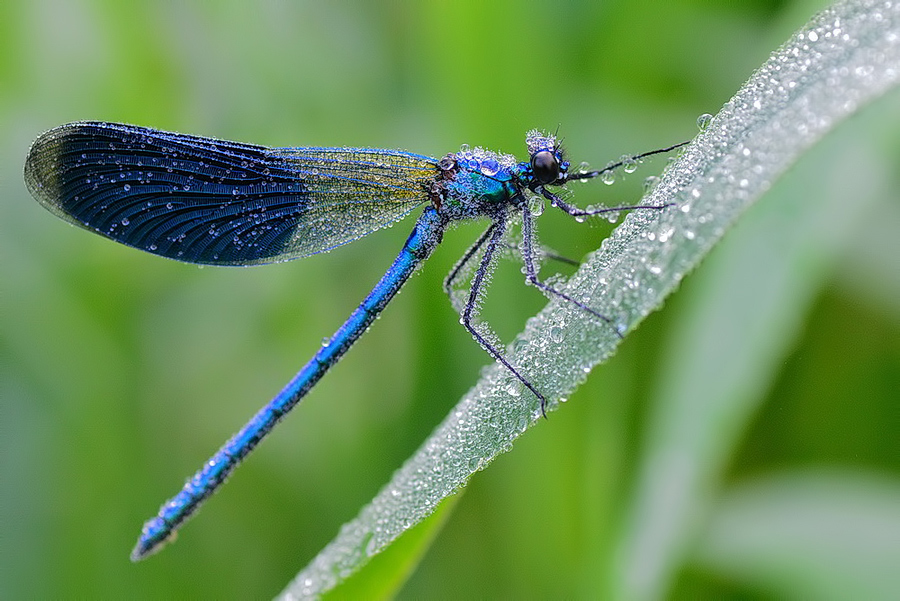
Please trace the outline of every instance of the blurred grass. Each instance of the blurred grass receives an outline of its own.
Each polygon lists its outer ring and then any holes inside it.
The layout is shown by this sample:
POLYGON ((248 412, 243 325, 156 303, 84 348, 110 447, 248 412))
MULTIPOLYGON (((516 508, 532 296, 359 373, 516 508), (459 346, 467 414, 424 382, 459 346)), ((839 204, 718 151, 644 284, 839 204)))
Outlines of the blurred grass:
MULTIPOLYGON (((487 357, 459 326, 439 283, 480 229, 469 225, 450 233, 439 251, 353 351, 164 552, 137 566, 126 558, 141 525, 198 465, 284 384, 366 293, 402 245, 411 221, 327 255, 283 265, 251 269, 200 269, 144 255, 61 224, 27 196, 20 172, 29 143, 41 131, 76 118, 106 119, 272 145, 349 145, 393 147, 439 156, 466 142, 521 155, 526 129, 559 127, 573 159, 594 164, 692 137, 697 114, 716 111, 770 52, 817 9, 817 3, 580 2, 412 3, 149 3, 13 1, 0 7, 0 232, 2 327, 0 334, 0 466, 0 597, 257 597, 274 595, 379 488, 476 378, 487 357)), ((705 289, 718 283, 701 268, 544 427, 536 429, 474 481, 401 596, 416 598, 589 596, 615 587, 641 462, 656 430, 648 426, 665 400, 660 371, 705 289)), ((834 467, 896 481, 900 463, 896 391, 900 382, 900 298, 897 294, 897 140, 876 123, 864 166, 888 178, 887 194, 862 235, 840 253, 810 257, 823 273, 775 370, 760 371, 756 407, 739 426, 741 443, 714 483, 723 490, 771 474, 834 467)), ((764 598, 779 587, 706 560, 701 552, 679 559, 668 596, 764 598)), ((503 267, 491 289, 485 315, 506 339, 544 303, 511 264, 503 267)), ((541 220, 541 239, 570 257, 592 250, 609 229, 573 224, 548 212, 541 220)), ((576 186, 578 203, 626 204, 637 196, 648 167, 615 186, 576 186)), ((731 295, 758 285, 752 276, 725 271, 731 295)), ((810 182, 799 178, 780 184, 782 194, 807 195, 810 182)), ((845 159, 836 169, 856 178, 860 166, 845 159)))

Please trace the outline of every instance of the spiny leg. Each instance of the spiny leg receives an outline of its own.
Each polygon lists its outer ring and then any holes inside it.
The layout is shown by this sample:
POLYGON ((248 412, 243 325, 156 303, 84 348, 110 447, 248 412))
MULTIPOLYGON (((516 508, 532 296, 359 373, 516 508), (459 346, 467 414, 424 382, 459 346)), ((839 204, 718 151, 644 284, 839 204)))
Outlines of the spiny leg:
MULTIPOLYGON (((574 298, 543 282, 538 277, 534 257, 533 241, 534 237, 533 219, 529 210, 526 206, 522 211, 523 215, 522 231, 523 229, 524 242, 522 254, 526 269, 526 279, 533 285, 548 294, 556 296, 569 302, 606 323, 614 325, 611 319, 574 298)), ((621 334, 617 329, 613 328, 618 337, 622 338, 621 334)))
MULTIPOLYGON (((452 293, 452 287, 456 280, 465 269, 469 263, 477 254, 480 249, 489 238, 492 232, 492 227, 489 227, 455 264, 444 280, 443 285, 444 293, 451 297, 452 293)), ((540 255, 549 259, 577 267, 580 262, 561 255, 545 247, 543 247, 537 251, 540 255)), ((518 250, 517 245, 510 243, 503 243, 500 247, 510 250, 518 250)))
POLYGON ((539 252, 541 256, 551 260, 563 263, 571 266, 578 267, 580 264, 580 262, 561 255, 552 251, 547 249, 546 247, 542 247, 538 252, 539 252))
POLYGON ((560 209, 572 217, 586 217, 595 216, 606 213, 611 213, 629 210, 642 209, 653 209, 658 210, 674 206, 674 202, 661 205, 636 205, 612 207, 604 207, 596 209, 586 210, 567 203, 557 196, 545 188, 541 188, 540 192, 554 206, 560 209))
MULTIPOLYGON (((525 240, 525 246, 523 250, 523 257, 526 267, 526 275, 529 282, 540 289, 546 292, 564 299, 568 301, 612 326, 612 320, 573 298, 539 280, 533 258, 534 252, 532 245, 533 233, 533 218, 526 208, 523 212, 523 232, 525 240)), ((614 207, 607 207, 590 210, 582 209, 566 202, 545 188, 539 188, 540 193, 556 207, 573 217, 586 217, 625 210, 644 209, 653 209, 658 210, 673 206, 673 202, 662 205, 637 205, 614 207)), ((639 155, 644 156, 661 152, 665 152, 687 143, 683 143, 673 147, 639 155)), ((617 336, 623 338, 618 329, 614 329, 617 336)), ((593 172, 598 174, 602 172, 593 172)))
POLYGON ((493 223, 488 229, 486 229, 475 243, 467 249, 466 253, 459 259, 445 279, 443 283, 443 288, 445 293, 452 298, 452 287, 455 281, 484 244, 491 236, 494 227, 493 223))
MULTIPOLYGON (((498 248, 502 247, 502 242, 506 229, 506 215, 494 221, 473 249, 475 252, 483 244, 483 240, 488 240, 483 256, 473 279, 468 300, 462 315, 462 321, 464 326, 480 345, 496 360, 502 364, 527 388, 539 399, 542 414, 546 417, 546 398, 504 357, 500 351, 496 348, 478 331, 473 322, 473 314, 483 287, 484 281, 492 267, 493 257, 498 248)), ((468 260, 471 255, 467 254, 461 262, 468 260)))
MULTIPOLYGON (((537 256, 562 263, 572 266, 577 267, 581 264, 579 261, 560 255, 548 247, 541 245, 535 249, 536 256, 537 256)), ((505 243, 503 246, 504 248, 512 251, 516 251, 521 254, 520 246, 512 243, 505 243)))
MULTIPOLYGON (((662 205, 639 205, 615 207, 607 207, 590 210, 581 209, 567 203, 544 187, 540 187, 538 191, 555 206, 574 217, 586 217, 626 210, 641 209, 662 209, 673 205, 673 203, 662 205)), ((628 161, 636 161, 651 156, 670 152, 686 145, 691 141, 685 141, 668 147, 646 152, 628 157, 627 159, 614 162, 599 170, 570 172, 561 183, 573 181, 582 181, 595 178, 623 166, 628 161)))

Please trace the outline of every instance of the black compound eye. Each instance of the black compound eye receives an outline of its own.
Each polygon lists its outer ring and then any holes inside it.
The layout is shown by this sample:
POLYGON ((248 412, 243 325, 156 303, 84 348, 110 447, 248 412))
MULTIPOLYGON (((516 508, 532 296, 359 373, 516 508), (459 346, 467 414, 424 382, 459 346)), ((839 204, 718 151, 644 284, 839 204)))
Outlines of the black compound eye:
POLYGON ((546 150, 542 150, 534 154, 531 160, 531 164, 534 178, 538 184, 543 185, 549 184, 554 182, 558 179, 560 171, 560 165, 558 160, 554 153, 546 150))

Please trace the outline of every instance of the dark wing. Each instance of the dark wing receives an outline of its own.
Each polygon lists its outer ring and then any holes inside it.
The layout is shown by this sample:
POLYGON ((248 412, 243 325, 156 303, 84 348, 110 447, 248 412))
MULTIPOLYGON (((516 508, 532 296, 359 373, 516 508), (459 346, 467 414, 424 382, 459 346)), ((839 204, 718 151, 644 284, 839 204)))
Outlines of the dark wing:
POLYGON ((426 189, 436 175, 436 159, 399 151, 343 148, 269 148, 121 124, 76 121, 45 132, 34 142, 25 163, 25 182, 32 195, 47 209, 67 221, 127 245, 165 257, 200 264, 243 265, 283 261, 329 250, 397 221, 427 199, 426 189))

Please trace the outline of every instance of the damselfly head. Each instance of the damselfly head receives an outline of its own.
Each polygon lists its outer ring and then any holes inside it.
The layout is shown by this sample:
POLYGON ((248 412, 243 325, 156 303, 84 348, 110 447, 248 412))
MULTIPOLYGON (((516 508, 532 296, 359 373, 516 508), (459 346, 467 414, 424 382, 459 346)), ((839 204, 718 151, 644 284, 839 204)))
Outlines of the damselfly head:
POLYGON ((526 137, 526 142, 530 156, 529 161, 532 188, 555 184, 561 185, 566 181, 569 163, 564 159, 563 150, 555 136, 543 133, 538 130, 530 130, 526 137))
POLYGON ((554 152, 546 150, 542 150, 531 156, 531 164, 532 172, 535 182, 541 185, 551 184, 559 178, 560 170, 560 162, 554 152))

